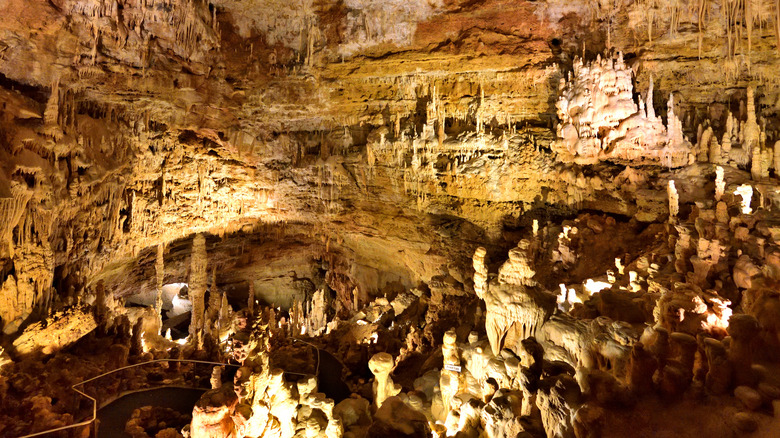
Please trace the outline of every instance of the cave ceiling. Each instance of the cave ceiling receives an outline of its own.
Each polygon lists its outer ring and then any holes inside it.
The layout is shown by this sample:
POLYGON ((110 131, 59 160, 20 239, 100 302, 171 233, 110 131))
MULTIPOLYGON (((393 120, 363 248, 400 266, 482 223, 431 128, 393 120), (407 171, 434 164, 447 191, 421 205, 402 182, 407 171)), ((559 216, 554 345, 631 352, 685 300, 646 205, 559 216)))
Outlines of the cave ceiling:
POLYGON ((748 42, 743 30, 724 23, 720 2, 705 2, 703 19, 694 7, 629 2, 491 1, 363 1, 6 0, 0 6, 0 87, 3 101, 0 130, 1 262, 3 278, 13 278, 25 307, 39 308, 52 300, 73 299, 102 280, 120 295, 153 287, 152 267, 156 245, 170 245, 170 282, 187 277, 186 243, 197 233, 209 233, 208 250, 223 251, 211 263, 229 283, 229 270, 246 263, 233 260, 238 245, 258 264, 298 247, 320 263, 339 268, 350 287, 361 282, 370 296, 394 280, 409 286, 441 276, 469 285, 468 260, 478 244, 501 254, 516 244, 518 232, 535 218, 542 221, 588 210, 651 222, 667 214, 667 179, 676 172, 682 199, 690 202, 708 182, 699 172, 659 165, 643 167, 641 189, 627 188, 626 162, 615 159, 580 165, 562 162, 555 150, 558 91, 579 57, 589 61, 619 53, 631 72, 635 97, 645 96, 651 81, 656 92, 649 103, 665 119, 667 98, 672 94, 685 136, 694 142, 705 120, 718 133, 725 128, 728 111, 743 117, 746 86, 758 86, 758 111, 772 143, 778 107, 776 40, 767 8, 748 42))

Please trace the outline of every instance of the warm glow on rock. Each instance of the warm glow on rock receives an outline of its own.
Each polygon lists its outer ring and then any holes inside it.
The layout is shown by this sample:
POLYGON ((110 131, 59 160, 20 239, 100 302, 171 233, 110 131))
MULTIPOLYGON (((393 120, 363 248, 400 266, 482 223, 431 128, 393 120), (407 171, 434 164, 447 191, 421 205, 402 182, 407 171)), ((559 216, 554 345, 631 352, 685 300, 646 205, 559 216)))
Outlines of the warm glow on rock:
POLYGON ((94 431, 143 437, 239 438, 534 437, 776 436, 780 399, 780 182, 780 5, 777 1, 347 0, 4 0, 0 10, 0 435, 25 437, 32 433, 85 437, 94 431))

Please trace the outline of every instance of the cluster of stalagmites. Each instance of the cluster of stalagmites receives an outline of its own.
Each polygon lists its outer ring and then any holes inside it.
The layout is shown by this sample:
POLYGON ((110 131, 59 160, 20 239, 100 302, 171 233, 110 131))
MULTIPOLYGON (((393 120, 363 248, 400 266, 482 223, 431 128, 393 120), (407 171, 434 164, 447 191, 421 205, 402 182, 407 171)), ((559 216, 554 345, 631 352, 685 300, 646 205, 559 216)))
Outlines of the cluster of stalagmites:
MULTIPOLYGON (((219 373, 213 375, 213 389, 195 406, 189 436, 279 437, 436 435, 441 436, 599 436, 606 410, 654 393, 673 401, 688 396, 733 394, 746 409, 733 419, 737 429, 749 430, 757 425, 753 411, 780 410, 780 391, 771 378, 771 366, 780 359, 780 228, 769 209, 777 186, 769 177, 780 169, 780 144, 768 145, 766 123, 757 118, 753 88, 747 88, 747 101, 739 116, 728 115, 722 137, 707 122, 699 127, 695 146, 685 139, 670 96, 665 124, 653 109, 652 84, 643 99, 633 100, 632 70, 618 54, 588 64, 575 60, 573 74, 562 80, 557 108, 561 124, 551 148, 558 155, 555 164, 520 139, 528 133, 490 132, 484 127, 481 96, 475 113, 476 130, 448 134, 444 128, 448 115, 432 90, 422 131, 408 138, 395 117, 395 126, 376 129, 366 145, 367 177, 376 165, 395 166, 402 174, 404 193, 417 194, 420 208, 431 193, 502 197, 519 188, 495 168, 526 163, 541 175, 532 181, 552 186, 545 203, 575 205, 585 199, 627 193, 646 221, 642 207, 650 202, 652 182, 650 165, 678 168, 699 162, 688 175, 713 177, 715 196, 685 204, 686 179, 665 175, 655 188, 666 187, 669 221, 658 229, 665 243, 632 259, 620 258, 600 276, 551 290, 537 274, 536 259, 551 260, 559 274, 578 265, 584 230, 608 238, 616 220, 585 215, 561 227, 535 225, 533 235, 519 241, 495 274, 488 271, 485 248, 474 251, 473 290, 484 303, 485 336, 448 331, 434 340, 429 311, 424 330, 411 329, 398 358, 384 351, 362 361, 374 375, 371 400, 357 394, 337 404, 319 391, 316 377, 294 378, 270 364, 267 330, 229 339, 240 367, 232 384, 222 385, 219 373), (393 380, 393 368, 425 341, 441 346, 441 367, 419 377, 409 392, 393 380), (605 179, 596 170, 577 166, 601 161, 632 165, 605 179), (727 179, 724 167, 749 169, 752 181, 727 179)), ((128 311, 98 286, 92 311, 78 306, 29 328, 13 343, 17 353, 52 353, 98 328, 114 330, 131 352, 113 346, 120 358, 105 365, 110 369, 125 363, 128 355, 150 358, 157 349, 178 358, 177 344, 160 335, 160 302, 153 311, 128 311)), ((42 236, 47 222, 24 212, 33 195, 15 184, 9 197, 0 199, 0 219, 13 227, 0 229, 0 253, 28 261, 0 286, 0 318, 7 333, 15 333, 36 307, 46 307, 53 268, 51 253, 30 247, 33 225, 42 236)), ((95 43, 110 34, 110 44, 131 44, 142 32, 139 7, 149 23, 174 20, 183 46, 212 33, 203 3, 196 12, 169 9, 160 1, 134 5, 118 17, 117 3, 67 2, 72 12, 88 17, 110 17, 115 26, 95 27, 95 43)), ((205 239, 199 234, 193 242, 189 287, 193 313, 189 347, 211 351, 226 334, 231 313, 225 297, 212 289, 208 303, 205 299, 209 278, 205 239)), ((424 292, 415 289, 390 299, 381 297, 359 310, 356 288, 351 324, 373 330, 421 301, 424 292)), ((309 303, 295 302, 286 320, 278 322, 288 335, 316 335, 331 330, 325 293, 320 289, 309 303)), ((356 179, 343 164, 331 159, 320 168, 319 194, 332 205, 340 189, 356 179)), ((41 424, 57 425, 73 419, 52 415, 51 399, 39 396, 30 403, 41 424)), ((59 96, 55 88, 43 118, 57 136, 59 96)), ((430 281, 432 308, 451 298, 446 283, 430 281)), ((163 246, 158 247, 157 289, 163 288, 163 246)), ((109 224, 119 231, 134 212, 109 224)), ((267 327, 276 328, 276 317, 262 317, 267 327)), ((464 114, 450 114, 449 120, 467 119, 464 114)), ((248 303, 252 314, 253 292, 248 303)))
MULTIPOLYGON (((363 360, 374 377, 369 395, 360 390, 338 404, 319 391, 315 375, 297 376, 271 362, 272 336, 296 336, 310 327, 337 329, 340 324, 373 330, 377 324, 389 326, 427 294, 417 289, 400 293, 393 299, 380 297, 358 311, 351 320, 328 324, 322 297, 314 297, 304 314, 293 308, 288 319, 279 317, 273 309, 258 308, 253 331, 244 312, 233 313, 231 328, 232 357, 240 366, 232 381, 224 384, 219 367, 212 376, 212 387, 194 408, 192 422, 184 432, 191 437, 300 437, 421 436, 498 437, 511 436, 584 437, 601 435, 609 410, 632 405, 653 394, 671 401, 706 395, 734 396, 744 408, 729 420, 738 430, 753 430, 771 407, 780 411, 780 390, 770 375, 780 341, 780 296, 774 289, 780 278, 780 247, 775 246, 776 227, 770 213, 753 202, 756 212, 744 213, 745 189, 730 183, 717 168, 714 200, 684 210, 670 184, 670 222, 656 225, 662 244, 632 259, 620 258, 602 276, 548 290, 536 261, 549 260, 562 272, 577 265, 585 235, 610 236, 619 226, 613 218, 585 214, 560 226, 535 223, 533 233, 519 242, 494 274, 487 268, 487 250, 478 247, 473 256, 474 290, 485 306, 483 337, 478 315, 472 333, 449 330, 435 340, 441 351, 441 363, 404 387, 392 376, 397 365, 420 345, 419 332, 410 329, 408 346, 397 356, 383 351, 363 360)), ((155 351, 169 351, 174 343, 159 336, 159 318, 152 309, 132 311, 121 309, 109 294, 101 293, 90 315, 102 330, 112 330, 127 338, 116 343, 131 346, 120 362, 105 365, 113 369, 125 363, 127 356, 157 357, 155 351)), ((191 355, 199 344, 213 353, 221 333, 195 317, 188 349, 191 355)), ((193 287, 206 287, 202 241, 195 240, 193 252, 193 287)), ((199 304, 205 320, 215 321, 216 307, 199 304)), ((448 298, 430 296, 431 306, 448 298)), ((432 281, 431 292, 444 286, 432 281)))
MULTIPOLYGON (((628 262, 617 258, 614 268, 601 277, 570 285, 561 284, 559 294, 539 289, 534 280, 534 252, 547 251, 564 267, 575 262, 579 227, 602 233, 615 225, 589 216, 565 227, 556 239, 522 240, 495 276, 488 273, 485 262, 486 251, 480 247, 474 254, 474 288, 487 307, 486 328, 493 356, 522 357, 529 342, 551 363, 563 364, 574 384, 552 398, 540 389, 535 395, 548 436, 570 436, 566 429, 577 436, 597 435, 603 406, 629 404, 651 392, 673 401, 689 396, 733 394, 745 408, 731 419, 735 428, 748 432, 758 427, 758 417, 749 412, 772 408, 780 415, 780 390, 772 376, 780 340, 780 294, 776 293, 780 259, 774 215, 764 208, 753 213, 750 205, 751 185, 741 185, 726 193, 722 169, 716 168, 716 199, 697 204, 684 221, 679 216, 679 200, 674 185, 670 184, 670 222, 666 227, 667 243, 628 262), (555 409, 545 412, 544 403, 554 403, 555 409)), ((533 386, 520 385, 526 396, 533 386)))
MULTIPOLYGON (((780 390, 771 378, 769 365, 778 358, 763 355, 777 349, 777 293, 766 290, 773 280, 778 251, 766 251, 765 271, 748 267, 744 254, 758 255, 756 245, 761 221, 755 216, 740 214, 738 198, 726 193, 721 201, 732 219, 725 222, 723 241, 740 251, 735 265, 725 253, 703 272, 699 264, 709 246, 699 242, 717 222, 713 213, 708 223, 706 208, 686 221, 675 219, 668 226, 668 251, 642 255, 634 261, 616 260, 615 269, 600 279, 590 279, 581 285, 563 285, 561 294, 547 290, 537 281, 534 263, 539 252, 550 251, 562 265, 568 259, 560 254, 577 249, 578 226, 607 233, 615 220, 586 215, 557 235, 539 229, 537 235, 521 241, 494 275, 486 268, 486 249, 478 248, 474 255, 474 288, 486 304, 486 339, 474 331, 461 340, 454 328, 444 333, 441 344, 441 367, 416 378, 412 389, 405 392, 391 374, 400 360, 387 353, 376 353, 366 364, 374 376, 371 401, 356 394, 337 404, 317 391, 317 380, 311 375, 289 383, 283 370, 270 368, 263 331, 255 331, 234 384, 216 387, 196 406, 190 432, 193 437, 226 436, 332 437, 341 436, 425 436, 492 437, 521 436, 574 437, 601 436, 608 410, 632 406, 651 393, 670 401, 709 395, 733 395, 744 408, 729 420, 738 431, 758 428, 761 414, 772 408, 780 411, 780 390), (729 278, 735 287, 719 289, 742 294, 741 313, 732 314, 732 303, 709 286, 729 278), (679 230, 691 225, 689 237, 679 230), (694 246, 705 253, 686 252, 694 246)), ((374 314, 377 320, 394 306, 381 297, 360 312, 363 317, 374 314)))
POLYGON ((742 103, 740 111, 744 122, 728 111, 720 141, 713 128, 714 122, 707 121, 697 127, 695 146, 683 136, 681 120, 675 115, 673 94, 668 99, 666 126, 655 112, 653 105, 653 84, 652 77, 644 100, 634 101, 632 80, 633 70, 625 64, 621 53, 616 56, 606 56, 588 64, 579 59, 575 60, 573 73, 561 81, 556 109, 560 122, 557 128, 557 139, 551 146, 561 161, 591 164, 604 160, 636 166, 659 165, 671 168, 678 168, 697 162, 729 165, 748 169, 755 181, 769 178, 771 169, 777 171, 780 165, 780 143, 767 144, 767 122, 756 115, 755 90, 751 85, 746 90, 746 101, 742 103))
MULTIPOLYGON (((71 386, 98 375, 133 364, 148 362, 157 359, 206 359, 214 356, 215 348, 212 342, 200 350, 168 340, 156 334, 158 328, 156 315, 147 309, 135 308, 120 313, 121 307, 112 310, 101 305, 96 305, 90 309, 80 307, 52 317, 39 332, 38 342, 45 345, 48 336, 63 343, 73 341, 73 336, 83 334, 77 323, 85 319, 91 321, 90 333, 56 355, 46 355, 46 351, 34 350, 3 365, 0 377, 0 436, 19 436, 72 424, 83 419, 76 415, 84 407, 85 399, 76 396, 71 386)), ((173 362, 158 362, 105 376, 79 388, 95 397, 99 406, 103 406, 121 394, 160 385, 198 386, 202 379, 193 364, 173 362)), ((161 416, 148 410, 141 410, 127 428, 130 435, 144 437, 153 429, 180 429, 185 420, 175 426, 166 415, 161 416), (169 427, 158 427, 167 421, 169 427)), ((169 430, 165 436, 178 436, 176 431, 169 430)), ((55 342, 52 347, 60 346, 55 342)))
POLYGON ((633 97, 633 70, 624 63, 621 53, 616 57, 599 57, 595 62, 585 65, 581 59, 575 60, 573 73, 567 79, 561 79, 557 107, 560 124, 558 128, 559 141, 554 144, 554 150, 560 154, 562 159, 591 164, 604 160, 629 162, 635 165, 650 164, 672 167, 680 167, 693 162, 692 145, 682 134, 682 122, 675 116, 673 96, 669 98, 666 126, 655 113, 653 106, 653 90, 652 79, 644 101, 640 100, 638 107, 633 97))
POLYGON ((235 374, 233 381, 223 384, 220 367, 215 367, 211 378, 212 390, 205 393, 194 407, 192 422, 183 432, 193 438, 218 437, 299 437, 341 436, 340 420, 334 417, 334 401, 317 391, 317 380, 314 375, 299 376, 295 381, 290 381, 281 368, 272 368, 269 357, 270 337, 275 333, 281 333, 283 329, 269 330, 268 322, 273 323, 276 319, 271 309, 271 317, 262 314, 264 325, 258 320, 254 331, 246 328, 246 318, 239 326, 238 337, 249 339, 233 351, 233 357, 240 360, 240 366, 235 374))

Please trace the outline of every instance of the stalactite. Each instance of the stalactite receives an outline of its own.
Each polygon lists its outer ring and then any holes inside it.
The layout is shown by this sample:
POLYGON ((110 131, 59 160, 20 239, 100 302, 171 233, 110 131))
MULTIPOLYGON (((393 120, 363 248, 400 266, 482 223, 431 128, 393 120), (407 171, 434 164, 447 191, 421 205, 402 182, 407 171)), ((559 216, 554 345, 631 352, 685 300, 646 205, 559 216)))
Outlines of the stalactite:
POLYGON ((747 37, 748 43, 747 50, 748 58, 749 60, 752 47, 753 15, 752 4, 752 0, 742 0, 744 3, 744 19, 746 26, 747 37))
POLYGON ((648 19, 647 23, 648 35, 648 41, 652 44, 653 38, 653 23, 655 18, 654 14, 656 5, 656 0, 647 0, 646 4, 647 6, 647 13, 648 19))
POLYGON ((680 10, 680 5, 678 4, 678 0, 670 0, 667 4, 668 11, 670 19, 669 35, 672 37, 676 36, 679 25, 681 11, 680 10))
POLYGON ((698 15, 697 19, 698 31, 698 56, 701 60, 704 33, 703 32, 703 23, 705 19, 707 4, 707 0, 698 0, 698 15))
POLYGON ((774 4, 775 10, 774 21, 774 26, 776 41, 776 49, 780 55, 780 0, 775 0, 774 4))
POLYGON ((732 56, 732 38, 733 40, 732 32, 733 28, 732 25, 732 21, 733 9, 735 2, 734 0, 725 0, 722 8, 726 22, 727 44, 727 57, 730 59, 732 56))
POLYGON ((59 115, 59 108, 60 104, 59 93, 59 79, 57 79, 52 82, 51 88, 51 92, 44 111, 44 123, 51 125, 55 125, 58 123, 59 115))
POLYGON ((0 198, 0 224, 3 224, 3 228, 0 231, 0 244, 7 244, 8 248, 8 254, 13 257, 13 244, 12 240, 13 230, 19 223, 30 199, 32 198, 33 192, 15 187, 11 188, 12 197, 8 198, 0 198))

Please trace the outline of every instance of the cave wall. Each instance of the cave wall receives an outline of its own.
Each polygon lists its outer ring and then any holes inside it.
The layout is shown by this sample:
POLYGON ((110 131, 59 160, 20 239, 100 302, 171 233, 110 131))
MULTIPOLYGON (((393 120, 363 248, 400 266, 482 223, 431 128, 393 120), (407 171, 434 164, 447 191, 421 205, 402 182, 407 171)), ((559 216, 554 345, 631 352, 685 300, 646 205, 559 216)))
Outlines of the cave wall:
MULTIPOLYGON (((292 226, 312 260, 327 260, 332 271, 330 284, 346 302, 357 285, 366 299, 394 281, 410 286, 444 273, 464 280, 472 249, 486 242, 493 252, 514 246, 512 231, 538 218, 586 209, 655 220, 666 214, 666 168, 648 168, 641 190, 628 189, 616 178, 626 167, 612 162, 586 167, 559 162, 549 146, 555 137, 557 91, 577 55, 591 60, 606 50, 622 51, 635 76, 635 93, 644 94, 653 78, 656 110, 666 118, 664 103, 673 92, 686 135, 694 142, 700 123, 710 123, 720 136, 729 110, 744 118, 745 85, 756 85, 759 117, 772 144, 780 102, 778 83, 777 5, 749 2, 751 10, 729 10, 725 1, 694 2, 688 5, 662 1, 415 1, 411 2, 176 0, 10 0, 1 6, 0 39, 0 92, 3 97, 0 128, 0 296, 3 324, 16 326, 55 303, 74 301, 103 279, 120 296, 151 285, 150 256, 158 243, 175 243, 202 231, 217 237, 247 235, 292 226)), ((243 265, 222 262, 217 249, 218 277, 245 279, 265 268, 282 275, 270 259, 243 265)), ((166 257, 173 278, 186 268, 187 246, 166 257)), ((287 257, 305 265, 301 253, 287 257)))

